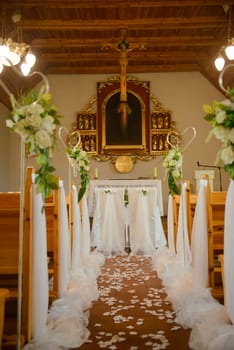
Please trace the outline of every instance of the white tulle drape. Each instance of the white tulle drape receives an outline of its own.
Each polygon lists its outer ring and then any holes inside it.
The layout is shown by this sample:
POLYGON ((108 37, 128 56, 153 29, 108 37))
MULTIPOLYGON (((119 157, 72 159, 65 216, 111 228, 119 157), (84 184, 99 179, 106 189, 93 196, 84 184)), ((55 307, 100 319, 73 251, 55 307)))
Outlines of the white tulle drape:
POLYGON ((175 246, 175 240, 174 231, 173 214, 173 197, 169 194, 168 198, 168 202, 167 219, 167 225, 168 243, 168 247, 172 254, 176 255, 175 246))
POLYGON ((72 267, 72 272, 75 273, 82 265, 82 235, 81 218, 80 207, 78 203, 78 198, 77 187, 73 185, 72 188, 72 219, 73 217, 72 223, 73 227, 72 228, 72 257, 71 261, 72 267))
POLYGON ((161 219, 158 204, 158 192, 157 188, 147 188, 147 201, 149 216, 150 227, 150 231, 152 238, 154 247, 157 248, 162 247, 167 245, 167 241, 165 235, 161 219))
POLYGON ((186 183, 183 183, 182 186, 180 200, 179 212, 178 217, 178 226, 176 244, 176 250, 178 258, 180 258, 182 263, 188 267, 191 263, 191 258, 192 260, 189 241, 188 230, 188 225, 186 195, 186 183))
POLYGON ((134 254, 151 255, 155 252, 154 241, 155 237, 154 236, 155 232, 151 228, 151 220, 149 210, 149 189, 146 189, 137 187, 135 188, 128 188, 128 195, 129 219, 130 237, 130 241, 131 253, 134 254))
POLYGON ((110 189, 102 188, 95 188, 96 202, 96 208, 94 216, 93 235, 95 244, 97 248, 97 251, 99 251, 106 255, 125 254, 125 224, 124 217, 125 219, 124 194, 124 188, 108 188, 110 189))
POLYGON ((233 324, 234 324, 234 256, 233 252, 234 246, 234 180, 231 180, 229 186, 227 194, 225 209, 225 223, 224 246, 224 269, 225 291, 225 302, 228 314, 233 324))
POLYGON ((67 206, 66 201, 66 197, 62 179, 59 182, 60 191, 59 189, 59 213, 58 213, 60 220, 59 231, 59 235, 58 239, 59 245, 58 249, 59 255, 59 272, 58 293, 59 297, 62 297, 64 293, 67 289, 70 276, 71 266, 71 241, 68 222, 67 206))
POLYGON ((87 200, 86 194, 85 193, 81 200, 82 214, 81 226, 82 228, 82 239, 83 241, 82 246, 82 250, 83 256, 86 256, 90 254, 91 243, 90 230, 90 225, 88 209, 87 200))
MULTIPOLYGON (((207 215, 205 200, 206 180, 201 180, 197 201, 193 226, 192 231, 192 264, 184 264, 181 258, 173 254, 169 248, 164 247, 159 249, 152 258, 153 265, 160 277, 174 309, 176 313, 176 321, 184 328, 191 328, 191 332, 189 340, 189 348, 195 350, 234 350, 234 329, 233 325, 230 321, 226 308, 215 299, 211 295, 210 289, 206 287, 208 276, 208 269, 204 270, 208 265, 207 258, 208 250, 204 249, 207 245, 207 215)), ((228 220, 230 231, 230 235, 233 227, 233 209, 230 205, 230 212, 225 211, 225 226, 228 220)), ((234 199, 233 187, 230 185, 230 200, 234 199)), ((229 240, 228 245, 231 253, 232 244, 229 240)), ((231 271, 233 265, 229 265, 231 271)), ((224 278, 228 278, 228 273, 224 278)), ((233 311, 232 306, 229 308, 233 311)), ((225 228, 225 235, 227 229, 225 228)))
POLYGON ((41 193, 37 194, 35 186, 33 183, 32 188, 32 317, 32 337, 37 340, 46 332, 46 323, 48 312, 48 304, 49 300, 48 295, 48 276, 47 253, 46 221, 45 216, 45 212, 41 210, 43 203, 41 193))
POLYGON ((76 224, 74 226, 75 232, 73 237, 77 237, 76 246, 73 251, 73 263, 71 271, 71 253, 70 238, 65 193, 63 189, 63 183, 60 181, 59 192, 59 237, 59 264, 61 265, 59 277, 63 279, 60 285, 60 291, 61 297, 53 302, 49 310, 47 301, 47 308, 45 311, 45 300, 48 299, 48 271, 43 274, 40 266, 44 265, 47 269, 46 243, 45 218, 41 217, 41 201, 36 202, 33 220, 34 224, 35 245, 35 255, 33 261, 33 270, 35 274, 33 277, 34 283, 38 283, 34 287, 34 302, 32 312, 34 329, 32 341, 24 347, 24 350, 66 350, 79 347, 89 338, 89 332, 87 328, 89 316, 88 308, 92 306, 92 302, 98 298, 99 294, 96 280, 100 271, 100 265, 104 263, 104 257, 99 254, 91 254, 88 249, 87 242, 82 240, 81 248, 79 245, 81 235, 85 232, 88 234, 87 223, 83 223, 84 231, 82 229, 77 201, 73 201, 74 207, 69 209, 73 210, 76 224), (82 258, 74 252, 77 246, 81 253, 85 247, 86 253, 82 258))
POLYGON ((208 286, 208 241, 207 218, 206 193, 207 184, 207 180, 203 179, 205 180, 200 180, 199 191, 197 198, 196 208, 194 216, 193 224, 192 229, 192 254, 193 284, 196 287, 204 287, 204 288, 208 286))

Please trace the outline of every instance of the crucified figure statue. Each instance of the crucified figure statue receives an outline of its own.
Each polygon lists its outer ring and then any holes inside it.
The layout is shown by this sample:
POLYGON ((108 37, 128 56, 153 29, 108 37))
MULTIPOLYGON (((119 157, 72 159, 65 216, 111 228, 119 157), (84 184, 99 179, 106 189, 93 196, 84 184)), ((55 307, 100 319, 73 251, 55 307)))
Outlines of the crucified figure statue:
POLYGON ((124 28, 121 30, 122 38, 120 42, 119 42, 117 46, 110 44, 105 45, 106 49, 110 48, 120 52, 120 57, 119 61, 121 70, 120 73, 120 102, 119 109, 120 117, 120 121, 122 133, 125 137, 126 134, 128 118, 128 115, 130 115, 131 111, 130 107, 128 106, 127 93, 127 73, 128 57, 128 53, 134 50, 144 50, 145 48, 143 44, 134 44, 130 46, 127 40, 126 39, 127 30, 128 29, 124 28))

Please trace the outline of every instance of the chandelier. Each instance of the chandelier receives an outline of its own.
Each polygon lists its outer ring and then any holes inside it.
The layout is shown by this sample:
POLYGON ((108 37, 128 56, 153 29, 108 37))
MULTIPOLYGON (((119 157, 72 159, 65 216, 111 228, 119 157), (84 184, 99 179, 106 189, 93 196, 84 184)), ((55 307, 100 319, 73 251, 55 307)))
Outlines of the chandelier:
POLYGON ((22 37, 21 19, 21 15, 19 11, 15 12, 12 16, 13 23, 15 23, 17 32, 17 41, 12 40, 11 38, 7 38, 5 35, 4 22, 5 17, 4 9, 3 5, 2 12, 2 35, 0 38, 0 73, 3 71, 4 67, 14 67, 20 64, 20 70, 23 75, 27 76, 32 68, 36 61, 36 56, 32 53, 30 45, 23 42, 22 37))
POLYGON ((218 71, 222 71, 223 67, 224 69, 225 61, 225 57, 229 60, 231 61, 234 60, 234 37, 231 36, 231 29, 232 9, 232 5, 223 8, 226 9, 226 12, 229 12, 228 29, 228 35, 227 46, 222 46, 219 52, 219 54, 217 58, 215 60, 215 66, 218 71))

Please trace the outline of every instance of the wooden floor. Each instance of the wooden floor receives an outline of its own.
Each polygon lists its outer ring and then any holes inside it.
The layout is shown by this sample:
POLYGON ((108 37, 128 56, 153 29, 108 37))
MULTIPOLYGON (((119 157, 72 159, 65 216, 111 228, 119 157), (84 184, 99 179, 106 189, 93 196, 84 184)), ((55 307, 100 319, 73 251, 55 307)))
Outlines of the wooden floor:
POLYGON ((151 260, 147 257, 136 257, 126 256, 124 257, 107 258, 105 264, 102 268, 102 273, 98 280, 100 295, 99 299, 95 302, 90 310, 90 320, 89 324, 90 336, 89 341, 81 346, 79 350, 93 350, 102 348, 114 350, 124 349, 125 350, 141 350, 148 349, 153 350, 164 349, 185 350, 189 349, 188 342, 190 330, 184 330, 175 323, 175 315, 171 308, 171 304, 168 302, 160 281, 155 273, 151 268, 151 260))

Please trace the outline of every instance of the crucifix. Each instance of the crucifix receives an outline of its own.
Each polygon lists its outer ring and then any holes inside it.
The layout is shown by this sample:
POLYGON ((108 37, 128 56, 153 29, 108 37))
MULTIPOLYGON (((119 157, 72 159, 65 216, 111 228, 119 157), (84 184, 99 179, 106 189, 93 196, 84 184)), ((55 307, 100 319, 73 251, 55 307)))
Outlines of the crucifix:
POLYGON ((124 137, 127 130, 128 116, 131 114, 131 110, 128 104, 127 95, 127 73, 128 57, 128 53, 135 50, 145 50, 144 44, 132 44, 131 47, 126 39, 127 33, 127 29, 123 28, 121 31, 121 35, 122 37, 120 42, 116 45, 112 44, 108 44, 104 45, 104 49, 112 49, 116 51, 120 52, 120 57, 119 61, 121 70, 120 73, 120 102, 118 111, 120 115, 120 120, 121 130, 124 137))

